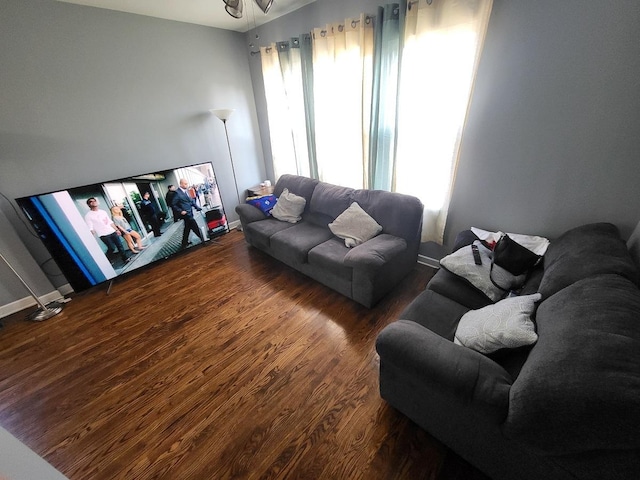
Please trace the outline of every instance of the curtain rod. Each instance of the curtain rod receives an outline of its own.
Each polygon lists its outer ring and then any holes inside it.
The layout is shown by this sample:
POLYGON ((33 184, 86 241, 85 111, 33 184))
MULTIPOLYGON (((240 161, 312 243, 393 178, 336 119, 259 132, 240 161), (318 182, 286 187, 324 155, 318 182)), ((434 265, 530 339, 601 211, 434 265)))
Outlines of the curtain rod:
MULTIPOLYGON (((376 15, 365 15, 365 22, 368 26, 372 22, 376 15)), ((352 19, 351 22, 351 28, 355 28, 361 20, 359 19, 352 19)), ((338 32, 344 32, 344 24, 338 24, 338 32)), ((250 56, 258 55, 262 52, 259 50, 257 51, 250 51, 250 56)), ((325 37, 327 33, 327 30, 321 30, 320 34, 323 37, 325 37)), ((266 47, 266 53, 270 53, 273 47, 266 47)), ((417 1, 413 3, 417 3, 417 1)))

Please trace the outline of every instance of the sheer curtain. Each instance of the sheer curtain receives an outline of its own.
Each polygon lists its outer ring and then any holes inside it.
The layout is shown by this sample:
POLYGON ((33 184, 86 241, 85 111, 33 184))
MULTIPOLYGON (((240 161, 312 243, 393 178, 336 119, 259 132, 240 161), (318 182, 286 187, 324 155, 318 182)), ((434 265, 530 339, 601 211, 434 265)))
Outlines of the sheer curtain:
POLYGON ((373 47, 373 23, 371 18, 362 14, 359 19, 347 20, 342 25, 338 23, 315 29, 312 34, 314 91, 316 156, 319 179, 330 183, 357 188, 367 187, 368 180, 369 127, 370 123, 373 47))
POLYGON ((309 148, 307 141, 307 131, 305 113, 304 90, 302 72, 302 64, 298 37, 289 41, 279 42, 268 47, 261 47, 262 70, 266 97, 274 173, 276 181, 283 173, 294 173, 305 176, 310 176, 309 148))
POLYGON ((425 206, 422 240, 442 243, 453 181, 455 177, 462 134, 473 86, 473 82, 492 6, 492 0, 420 0, 409 3, 406 20, 398 102, 398 130, 395 181, 395 191, 419 196, 425 206))

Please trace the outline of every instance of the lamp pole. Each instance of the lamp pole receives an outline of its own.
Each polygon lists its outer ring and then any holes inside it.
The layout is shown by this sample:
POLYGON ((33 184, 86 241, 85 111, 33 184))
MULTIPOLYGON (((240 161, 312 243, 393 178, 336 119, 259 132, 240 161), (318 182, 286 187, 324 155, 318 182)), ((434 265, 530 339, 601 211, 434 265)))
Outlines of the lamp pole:
MULTIPOLYGON (((230 116, 234 111, 233 109, 212 109, 209 111, 223 122, 228 149, 234 182, 234 185, 236 190, 238 205, 242 204, 241 196, 240 196, 232 153, 230 143, 227 126, 227 121, 230 116)), ((241 225, 239 225, 237 230, 242 230, 241 225)))
POLYGON ((11 270, 29 292, 40 308, 35 312, 29 315, 29 319, 36 321, 42 321, 50 318, 56 315, 62 311, 62 306, 47 307, 37 296, 25 281, 2 254, 0 252, 0 257, 11 270))

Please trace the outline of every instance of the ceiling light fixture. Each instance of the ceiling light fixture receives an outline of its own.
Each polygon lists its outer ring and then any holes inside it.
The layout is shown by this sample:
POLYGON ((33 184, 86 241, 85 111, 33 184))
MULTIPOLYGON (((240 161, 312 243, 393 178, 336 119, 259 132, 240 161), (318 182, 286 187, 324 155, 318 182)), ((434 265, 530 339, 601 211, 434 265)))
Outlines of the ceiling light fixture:
MULTIPOLYGON (((225 9, 228 14, 237 19, 242 18, 243 14, 243 6, 244 0, 222 0, 225 4, 225 9)), ((273 3, 273 0, 253 0, 264 13, 266 15, 270 9, 273 3)))
POLYGON ((229 15, 237 19, 242 18, 243 12, 242 14, 243 8, 243 0, 223 0, 225 4, 225 9, 229 15))

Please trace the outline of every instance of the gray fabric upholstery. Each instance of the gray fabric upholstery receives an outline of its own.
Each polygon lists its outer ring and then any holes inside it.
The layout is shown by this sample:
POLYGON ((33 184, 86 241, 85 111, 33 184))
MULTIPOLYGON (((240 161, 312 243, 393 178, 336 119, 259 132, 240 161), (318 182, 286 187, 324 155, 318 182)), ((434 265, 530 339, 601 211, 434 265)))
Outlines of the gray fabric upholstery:
POLYGON ((640 314, 640 290, 628 280, 618 275, 600 275, 575 282, 541 304, 537 313, 539 338, 511 391, 509 415, 504 429, 506 436, 553 455, 605 449, 640 449, 640 314))
MULTIPOLYGON (((398 319, 382 330, 376 344, 380 359, 380 394, 386 401, 495 480, 538 480, 635 478, 640 470, 640 339, 640 290, 637 285, 637 272, 615 227, 609 224, 593 224, 572 229, 551 243, 544 264, 534 269, 522 290, 523 294, 534 294, 538 287, 545 292, 534 319, 537 325, 538 342, 532 346, 501 350, 485 355, 452 343, 453 336, 461 317, 471 308, 476 309, 490 303, 487 297, 459 277, 441 269, 398 319)), ((456 246, 469 245, 476 238, 462 232, 456 246)))
POLYGON ((397 256, 405 252, 407 248, 407 244, 405 240, 388 234, 381 234, 362 244, 348 250, 344 258, 345 265, 353 267, 379 267, 392 260, 397 256))
POLYGON ((318 183, 318 180, 296 175, 285 174, 280 177, 274 187, 274 194, 277 198, 281 195, 285 188, 294 194, 305 198, 306 202, 305 211, 308 211, 310 205, 311 197, 315 188, 318 183))
POLYGON ((243 226, 246 241, 251 245, 344 295, 367 307, 371 307, 399 283, 416 264, 422 223, 422 205, 418 199, 410 196, 377 191, 369 195, 366 190, 355 190, 293 175, 282 175, 276 184, 274 194, 278 197, 286 188, 292 193, 306 199, 307 203, 300 222, 293 224, 266 217, 255 206, 241 205, 236 208, 243 226), (351 249, 346 248, 344 242, 333 235, 328 226, 355 201, 357 195, 361 208, 383 227, 383 231, 375 237, 351 249))
POLYGON ((398 320, 384 329, 377 338, 376 348, 380 356, 385 358, 385 363, 400 367, 409 375, 423 377, 440 388, 449 389, 461 397, 463 403, 473 403, 484 409, 486 414, 496 421, 502 421, 507 413, 509 390, 512 380, 508 373, 493 361, 475 351, 456 345, 417 323, 406 320, 398 320))
POLYGON ((350 281, 352 280, 352 273, 353 269, 345 263, 345 257, 351 250, 347 248, 342 240, 334 237, 324 242, 309 250, 308 255, 308 260, 309 264, 332 271, 335 274, 350 281))
POLYGON ((466 280, 446 270, 441 268, 434 276, 429 283, 427 288, 455 301, 456 302, 471 309, 478 309, 493 303, 486 295, 472 285, 466 280))
POLYGON ((348 208, 352 202, 353 189, 334 185, 323 182, 319 182, 314 191, 311 200, 310 211, 316 213, 324 214, 334 219, 344 212, 348 208))
MULTIPOLYGON (((294 224, 286 222, 282 222, 272 218, 262 218, 262 220, 244 224, 243 230, 244 228, 245 239, 253 244, 259 245, 265 248, 270 248, 270 240, 273 235, 283 230, 293 227, 294 224)), ((246 205, 257 210, 259 209, 250 205, 246 205)))
POLYGON ((285 229, 278 232, 271 236, 270 241, 271 248, 278 257, 284 258, 288 258, 287 263, 306 263, 308 252, 313 248, 330 239, 332 235, 328 229, 306 222, 302 222, 291 227, 291 229, 285 229))
POLYGON ((556 240, 552 241, 544 257, 544 265, 545 273, 540 286, 540 292, 546 299, 563 288, 579 280, 596 274, 609 273, 616 273, 638 283, 638 270, 633 262, 625 244, 621 238, 617 227, 609 223, 598 223, 585 225, 569 230, 556 240))
POLYGON ((352 200, 358 202, 368 214, 374 218, 383 228, 383 232, 400 238, 408 239, 408 249, 418 251, 422 226, 423 205, 418 198, 408 195, 378 190, 365 190, 361 189, 353 192, 352 200))
POLYGON ((640 221, 636 226, 631 235, 626 243, 630 254, 637 267, 640 269, 640 221))

